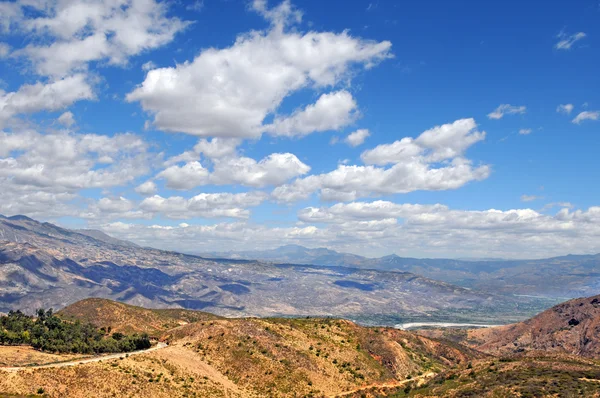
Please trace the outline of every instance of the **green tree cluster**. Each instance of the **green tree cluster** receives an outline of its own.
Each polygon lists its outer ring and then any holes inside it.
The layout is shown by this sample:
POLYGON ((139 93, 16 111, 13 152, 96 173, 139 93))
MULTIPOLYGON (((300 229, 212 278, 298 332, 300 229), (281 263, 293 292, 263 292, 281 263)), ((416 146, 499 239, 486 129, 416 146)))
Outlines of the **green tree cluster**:
POLYGON ((97 328, 90 323, 70 322, 63 320, 54 314, 51 309, 47 311, 41 309, 36 312, 36 316, 29 316, 20 311, 11 311, 5 316, 0 316, 0 345, 29 345, 37 349, 49 352, 90 354, 100 353, 128 352, 150 348, 151 343, 147 334, 137 335, 126 335, 119 333, 114 333, 109 336, 106 330, 97 328))

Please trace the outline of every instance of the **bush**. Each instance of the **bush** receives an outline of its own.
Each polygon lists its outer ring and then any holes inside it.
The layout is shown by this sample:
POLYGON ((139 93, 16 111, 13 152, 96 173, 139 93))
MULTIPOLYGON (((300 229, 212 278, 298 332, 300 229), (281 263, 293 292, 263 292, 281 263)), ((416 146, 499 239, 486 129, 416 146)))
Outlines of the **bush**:
POLYGON ((36 312, 37 317, 28 316, 20 311, 10 311, 8 315, 0 317, 0 345, 29 345, 42 351, 68 353, 77 353, 84 354, 118 352, 127 352, 150 348, 151 344, 149 338, 146 334, 138 335, 124 335, 120 333, 114 333, 111 338, 105 338, 106 330, 99 329, 89 323, 73 322, 65 321, 54 315, 52 310, 45 311, 41 309, 36 312))

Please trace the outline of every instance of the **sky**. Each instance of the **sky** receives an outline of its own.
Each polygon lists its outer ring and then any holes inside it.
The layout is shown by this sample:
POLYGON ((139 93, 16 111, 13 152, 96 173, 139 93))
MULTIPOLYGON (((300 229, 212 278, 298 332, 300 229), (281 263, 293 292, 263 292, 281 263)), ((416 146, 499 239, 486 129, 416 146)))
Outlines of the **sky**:
POLYGON ((143 245, 194 253, 275 248, 287 244, 322 247, 368 256, 537 258, 600 252, 600 169, 597 162, 600 145, 600 5, 597 0, 495 3, 476 1, 317 1, 215 0, 193 1, 121 0, 0 0, 0 215, 22 214, 71 228, 93 228, 143 245))

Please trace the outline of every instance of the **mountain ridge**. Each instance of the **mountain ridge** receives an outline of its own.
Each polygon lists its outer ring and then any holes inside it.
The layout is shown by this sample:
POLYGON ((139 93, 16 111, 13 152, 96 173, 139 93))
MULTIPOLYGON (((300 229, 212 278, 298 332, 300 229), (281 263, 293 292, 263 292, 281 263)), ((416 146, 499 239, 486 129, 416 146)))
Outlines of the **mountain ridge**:
POLYGON ((324 248, 312 249, 294 244, 291 249, 286 246, 270 250, 258 251, 201 253, 205 257, 217 256, 223 258, 250 259, 272 262, 285 262, 297 264, 312 264, 326 266, 345 266, 386 271, 397 270, 413 273, 465 287, 501 294, 534 295, 560 299, 593 295, 600 286, 600 275, 594 271, 595 266, 600 268, 600 254, 569 255, 532 260, 493 260, 429 258, 419 258, 403 257, 393 254, 377 258, 370 258, 348 253, 342 253, 324 248), (539 283, 543 275, 553 274, 554 279, 539 283))
POLYGON ((436 316, 441 317, 488 317, 490 310, 501 312, 510 319, 518 320, 540 307, 525 300, 500 297, 400 270, 391 272, 340 266, 330 267, 284 263, 278 264, 246 260, 208 259, 197 256, 149 248, 117 245, 46 223, 39 223, 28 218, 0 219, 0 312, 16 306, 29 308, 44 307, 62 307, 84 298, 97 296, 152 308, 184 308, 209 311, 223 316, 282 316, 329 315, 349 317, 367 323, 395 324, 407 318, 436 316))

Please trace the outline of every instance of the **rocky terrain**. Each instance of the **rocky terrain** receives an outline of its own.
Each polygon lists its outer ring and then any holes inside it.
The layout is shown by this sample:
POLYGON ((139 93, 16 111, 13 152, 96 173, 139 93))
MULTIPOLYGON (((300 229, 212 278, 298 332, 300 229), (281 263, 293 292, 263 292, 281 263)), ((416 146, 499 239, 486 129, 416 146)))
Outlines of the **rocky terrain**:
POLYGON ((275 263, 310 264, 328 266, 343 266, 386 271, 393 270, 413 273, 465 287, 501 294, 534 295, 556 298, 562 301, 568 298, 593 295, 600 290, 600 254, 592 255, 575 255, 535 260, 472 259, 467 260, 447 259, 428 259, 406 258, 393 255, 377 258, 369 258, 347 253, 341 253, 324 248, 311 249, 295 245, 288 245, 272 250, 260 251, 203 253, 202 256, 238 259, 253 259, 275 263))
POLYGON ((561 354, 570 354, 590 358, 600 358, 600 295, 591 297, 571 300, 553 307, 526 321, 511 325, 494 328, 475 330, 469 332, 468 341, 471 346, 475 346, 482 351, 499 355, 540 351, 561 354))
POLYGON ((41 223, 22 216, 0 218, 0 311, 5 312, 12 308, 60 308, 87 297, 102 297, 151 308, 183 308, 208 311, 225 316, 280 316, 304 315, 339 316, 371 323, 394 324, 404 319, 440 317, 469 318, 480 315, 486 317, 492 313, 515 320, 522 319, 537 308, 526 300, 512 299, 463 288, 407 272, 374 270, 348 267, 265 263, 245 260, 211 260, 200 257, 136 246, 120 241, 64 229, 48 223, 41 223))

